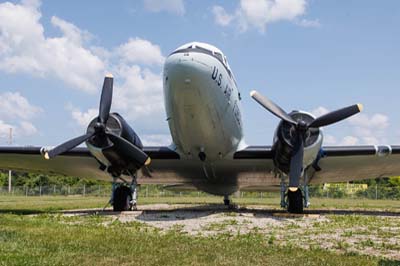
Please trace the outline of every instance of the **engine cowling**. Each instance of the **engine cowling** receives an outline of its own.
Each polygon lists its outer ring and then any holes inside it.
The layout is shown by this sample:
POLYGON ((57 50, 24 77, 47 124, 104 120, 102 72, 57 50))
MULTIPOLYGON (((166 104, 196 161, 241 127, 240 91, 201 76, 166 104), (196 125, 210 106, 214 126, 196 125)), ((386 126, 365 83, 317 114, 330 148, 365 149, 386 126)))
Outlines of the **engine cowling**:
MULTIPOLYGON (((296 139, 296 130, 293 125, 283 120, 282 120, 276 129, 273 143, 273 150, 274 164, 278 169, 286 174, 288 174, 290 170, 290 160, 291 160, 294 148, 294 143, 296 139)), ((317 128, 308 128, 306 134, 304 144, 304 148, 303 169, 311 165, 316 160, 321 148, 323 140, 323 134, 321 130, 317 128)), ((307 123, 310 123, 316 119, 312 114, 301 111, 294 111, 288 115, 296 121, 301 119, 307 123)))
MULTIPOLYGON (((95 135, 86 141, 86 145, 90 151, 103 166, 103 168, 108 168, 108 171, 115 175, 118 175, 122 173, 126 170, 131 170, 133 171, 138 169, 143 165, 138 162, 136 162, 127 156, 125 152, 121 148, 117 148, 107 137, 99 135, 95 135)), ((109 117, 105 125, 108 132, 120 137, 142 150, 143 146, 139 137, 133 129, 129 125, 122 116, 117 113, 110 113, 109 117)), ((91 133, 95 132, 98 119, 96 116, 90 123, 87 129, 87 133, 91 133)))

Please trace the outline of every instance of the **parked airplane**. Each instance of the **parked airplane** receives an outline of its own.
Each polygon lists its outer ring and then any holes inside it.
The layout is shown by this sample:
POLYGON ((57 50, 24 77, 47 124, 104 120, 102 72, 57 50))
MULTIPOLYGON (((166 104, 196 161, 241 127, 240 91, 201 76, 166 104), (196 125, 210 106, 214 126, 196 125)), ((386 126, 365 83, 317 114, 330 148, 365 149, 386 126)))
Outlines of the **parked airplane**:
POLYGON ((138 135, 118 113, 110 113, 113 90, 113 76, 108 74, 104 79, 98 116, 91 121, 85 134, 51 149, 36 147, 0 147, 0 168, 24 171, 35 171, 109 180, 111 174, 113 183, 111 202, 115 211, 136 208, 137 184, 163 184, 170 189, 198 189, 212 194, 224 196, 224 203, 230 205, 229 196, 237 191, 260 191, 281 190, 281 206, 287 208, 289 212, 300 213, 309 205, 308 184, 347 181, 395 175, 400 175, 400 146, 348 146, 322 147, 323 135, 321 128, 340 121, 358 113, 363 109, 359 103, 315 118, 312 114, 302 111, 287 113, 272 101, 255 91, 250 94, 259 104, 281 120, 276 129, 272 146, 247 146, 244 139, 240 100, 241 96, 232 71, 224 54, 214 46, 205 43, 193 42, 179 47, 168 56, 165 62, 163 74, 163 84, 166 113, 173 142, 169 147, 144 147, 138 135), (75 148, 85 141, 87 148, 75 148))

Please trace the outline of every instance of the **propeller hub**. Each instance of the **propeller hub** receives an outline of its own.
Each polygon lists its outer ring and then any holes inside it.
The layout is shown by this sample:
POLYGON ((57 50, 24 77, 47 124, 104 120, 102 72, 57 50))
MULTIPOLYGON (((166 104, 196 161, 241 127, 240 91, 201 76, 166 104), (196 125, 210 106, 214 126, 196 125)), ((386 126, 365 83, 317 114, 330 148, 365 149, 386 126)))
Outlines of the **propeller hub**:
POLYGON ((94 124, 94 129, 97 135, 98 132, 99 133, 104 133, 106 128, 104 124, 100 122, 96 122, 95 126, 94 124))
POLYGON ((301 131, 304 132, 306 131, 308 126, 306 122, 303 120, 299 120, 297 124, 297 128, 301 131))

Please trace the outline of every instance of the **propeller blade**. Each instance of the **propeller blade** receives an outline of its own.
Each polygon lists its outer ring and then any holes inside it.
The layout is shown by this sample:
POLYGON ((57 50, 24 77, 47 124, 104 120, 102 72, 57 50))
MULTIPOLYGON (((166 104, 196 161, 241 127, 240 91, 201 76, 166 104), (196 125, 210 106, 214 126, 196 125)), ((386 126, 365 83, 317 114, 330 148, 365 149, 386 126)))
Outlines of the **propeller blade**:
POLYGON ((279 118, 292 124, 296 125, 298 123, 292 119, 285 111, 273 102, 256 91, 254 89, 250 94, 251 97, 266 109, 279 118))
POLYGON ((87 140, 95 134, 93 133, 87 133, 87 134, 77 137, 66 142, 57 146, 50 150, 45 152, 44 156, 46 159, 50 159, 55 157, 58 155, 68 151, 74 148, 82 143, 87 140))
POLYGON ((109 73, 104 79, 104 81, 101 96, 99 110, 99 122, 103 124, 107 122, 111 108, 113 91, 113 76, 109 73))
POLYGON ((297 141, 296 142, 294 146, 294 149, 293 154, 291 159, 289 177, 289 188, 291 191, 295 191, 298 189, 302 172, 303 165, 304 149, 304 142, 303 137, 302 135, 298 133, 297 141))
POLYGON ((109 138, 114 144, 114 145, 118 151, 122 153, 129 158, 130 158, 142 165, 146 165, 150 164, 151 160, 149 156, 140 149, 126 140, 125 139, 113 134, 109 133, 106 134, 109 138))
POLYGON ((317 128, 330 125, 345 119, 354 115, 362 111, 363 109, 363 105, 361 104, 358 104, 340 109, 329 113, 319 117, 312 122, 308 127, 317 128))

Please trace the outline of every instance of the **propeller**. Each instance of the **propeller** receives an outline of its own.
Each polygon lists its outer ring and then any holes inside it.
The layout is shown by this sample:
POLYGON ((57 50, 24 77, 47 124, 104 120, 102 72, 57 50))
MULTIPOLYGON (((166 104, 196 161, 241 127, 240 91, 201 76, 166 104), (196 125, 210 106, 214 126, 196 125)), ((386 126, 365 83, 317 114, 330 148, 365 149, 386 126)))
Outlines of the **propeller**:
POLYGON ((96 137, 96 142, 100 143, 107 144, 107 148, 114 147, 124 158, 128 158, 136 161, 142 165, 148 165, 150 162, 150 157, 140 149, 128 141, 123 138, 108 131, 106 125, 109 118, 112 101, 113 89, 113 76, 109 74, 105 76, 100 100, 99 113, 93 132, 89 132, 83 135, 67 141, 51 149, 44 152, 44 156, 47 160, 53 158, 78 146, 93 137, 96 137))
POLYGON ((364 107, 360 104, 353 105, 334 111, 330 112, 317 118, 310 123, 308 123, 300 119, 296 121, 280 107, 269 99, 254 90, 250 94, 250 96, 266 109, 274 115, 292 125, 294 128, 295 133, 293 137, 293 150, 290 163, 289 180, 289 190, 293 191, 297 191, 300 182, 300 178, 303 170, 304 148, 308 130, 311 128, 317 128, 327 126, 336 123, 352 116, 362 111, 364 107))

